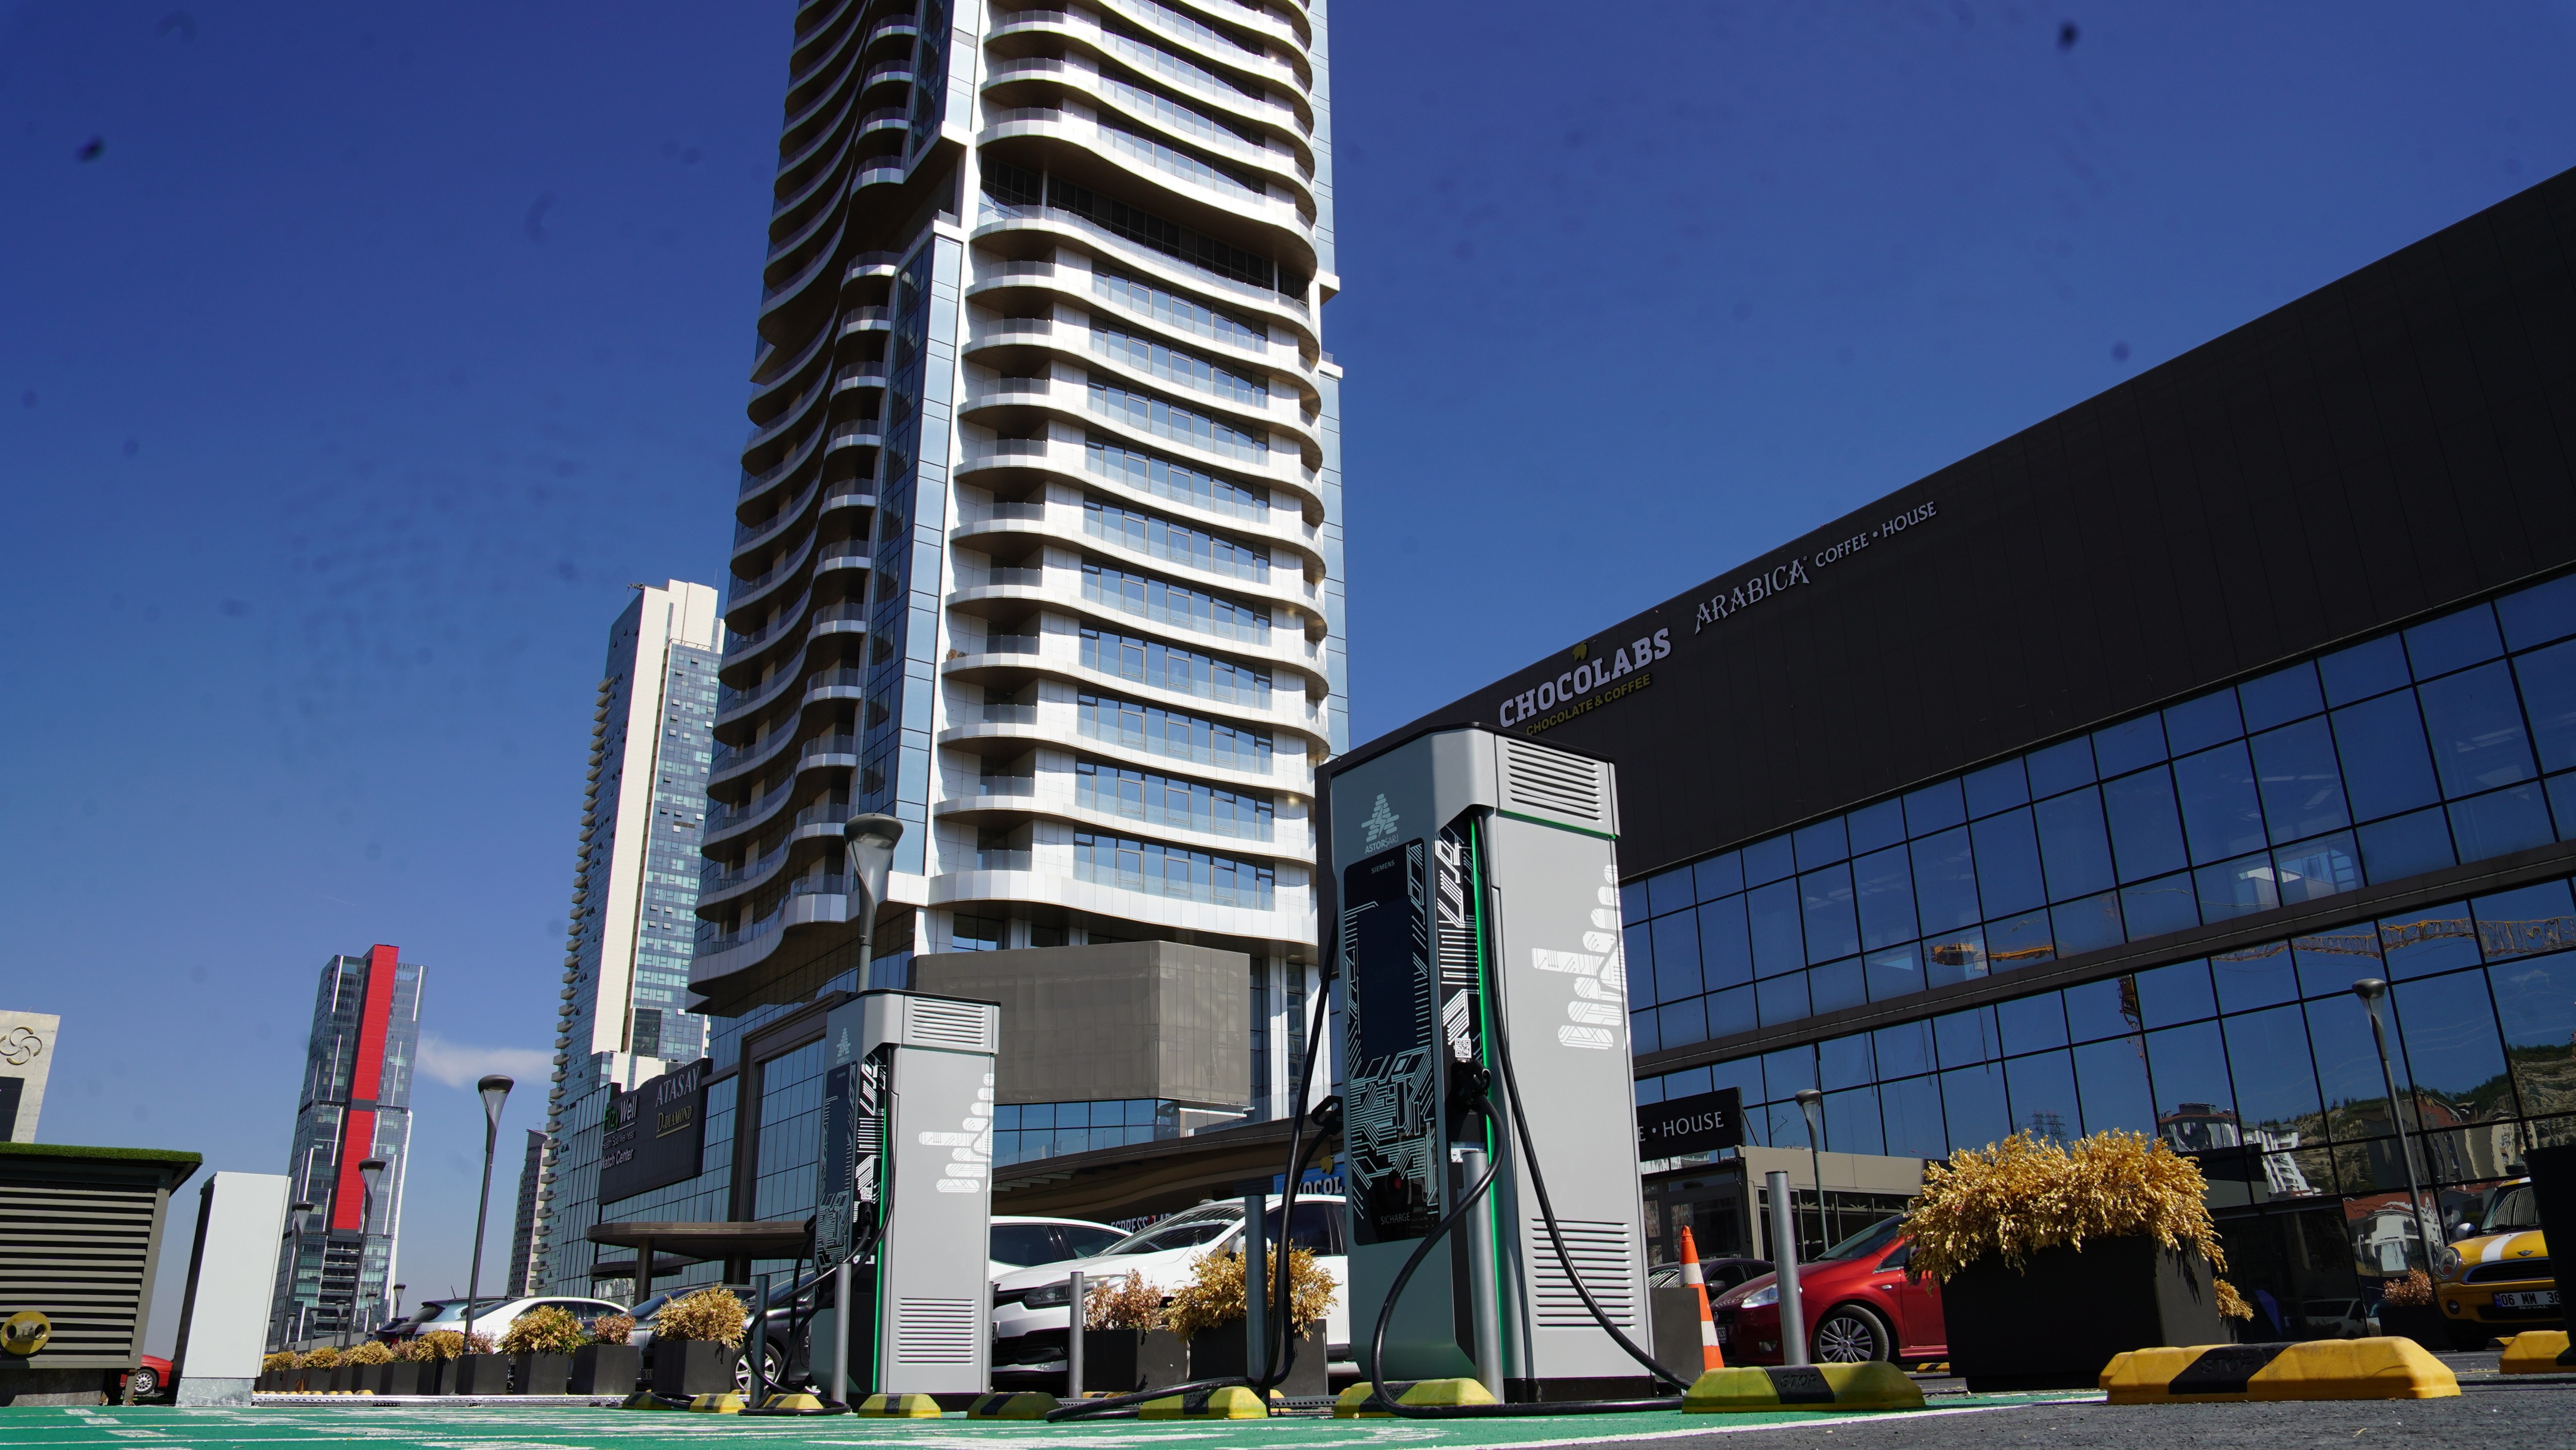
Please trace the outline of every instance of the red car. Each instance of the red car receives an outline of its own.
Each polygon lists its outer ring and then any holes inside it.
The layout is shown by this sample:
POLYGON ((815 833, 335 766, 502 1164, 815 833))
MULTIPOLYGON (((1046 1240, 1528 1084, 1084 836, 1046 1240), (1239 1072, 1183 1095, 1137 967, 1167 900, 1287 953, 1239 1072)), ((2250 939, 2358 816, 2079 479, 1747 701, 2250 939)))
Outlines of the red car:
MULTIPOLYGON (((132 1398, 138 1403, 164 1401, 172 1397, 174 1380, 172 1360, 147 1354, 141 1357, 141 1367, 125 1377, 131 1380, 132 1398)), ((125 1386, 120 1384, 120 1399, 125 1386)))
MULTIPOLYGON (((1904 1269, 1912 1249, 1899 1217, 1891 1217, 1829 1249, 1823 1257, 1799 1268, 1800 1298, 1808 1332, 1810 1362, 1828 1363, 1876 1360, 1903 1363, 1947 1359, 1946 1330, 1936 1281, 1908 1282, 1904 1269)), ((1725 1291, 1712 1302, 1712 1316, 1729 1364, 1783 1364, 1776 1275, 1766 1274, 1725 1291)))

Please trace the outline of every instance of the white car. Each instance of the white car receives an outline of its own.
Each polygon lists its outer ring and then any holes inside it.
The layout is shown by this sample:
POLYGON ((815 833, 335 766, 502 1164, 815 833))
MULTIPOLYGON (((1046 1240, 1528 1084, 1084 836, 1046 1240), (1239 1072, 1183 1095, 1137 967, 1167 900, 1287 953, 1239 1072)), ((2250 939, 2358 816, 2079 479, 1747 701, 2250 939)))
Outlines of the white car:
MULTIPOLYGON (((1029 1267, 998 1275, 993 1284, 993 1368, 997 1373, 1062 1371, 1069 1323, 1069 1275, 1078 1268, 1091 1285, 1136 1274, 1167 1297, 1191 1279, 1195 1261, 1211 1253, 1241 1253, 1243 1214, 1241 1201, 1217 1201, 1177 1213, 1084 1259, 1029 1267)), ((1350 1332, 1343 1200, 1339 1196, 1301 1193, 1289 1237, 1295 1246, 1308 1248, 1335 1284, 1335 1297, 1326 1320, 1329 1357, 1337 1361, 1349 1359, 1350 1332)), ((1275 1246, 1278 1236, 1280 1196, 1268 1199, 1268 1238, 1275 1246)))
MULTIPOLYGON (((623 1306, 606 1300, 559 1296, 504 1298, 486 1297, 479 1300, 470 1330, 489 1335, 495 1347, 514 1322, 525 1313, 541 1307, 560 1307, 585 1324, 603 1314, 625 1313, 623 1306)), ((435 1316, 418 1324, 411 1332, 416 1335, 442 1331, 465 1331, 463 1298, 442 1306, 435 1316)))
POLYGON ((1021 1267, 1091 1257, 1128 1236, 1124 1231, 1109 1225, 1077 1219, 997 1215, 991 1219, 988 1250, 990 1275, 997 1278, 1021 1267))

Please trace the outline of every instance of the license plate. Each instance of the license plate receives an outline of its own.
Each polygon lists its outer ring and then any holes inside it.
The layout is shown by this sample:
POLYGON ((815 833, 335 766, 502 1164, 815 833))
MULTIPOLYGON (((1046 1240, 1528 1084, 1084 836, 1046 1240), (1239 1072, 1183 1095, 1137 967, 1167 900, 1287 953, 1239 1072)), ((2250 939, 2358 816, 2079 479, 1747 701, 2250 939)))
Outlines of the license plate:
POLYGON ((2492 1301, 2499 1308, 2519 1309, 2556 1308, 2561 1304, 2560 1294, 2553 1289, 2548 1291, 2506 1292, 2496 1294, 2492 1301))
POLYGON ((1731 1334, 1729 1328, 1724 1326, 1716 1326, 1715 1332, 1716 1341, 1722 1346, 1731 1342, 1731 1334))

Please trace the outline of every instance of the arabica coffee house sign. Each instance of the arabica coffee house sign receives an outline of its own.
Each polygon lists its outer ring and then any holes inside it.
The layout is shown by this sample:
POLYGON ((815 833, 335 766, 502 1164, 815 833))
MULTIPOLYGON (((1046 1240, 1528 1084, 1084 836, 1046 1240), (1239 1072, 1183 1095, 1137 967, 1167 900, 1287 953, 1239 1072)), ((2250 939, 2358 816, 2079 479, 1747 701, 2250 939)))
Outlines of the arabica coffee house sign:
MULTIPOLYGON (((1653 685, 1648 666, 1672 654, 1672 630, 1661 628, 1630 641, 1614 643, 1605 655, 1588 642, 1568 652, 1572 667, 1502 700, 1495 716, 1501 725, 1533 736, 1653 685)), ((1937 518, 1937 501, 1925 501, 1863 532, 1744 577, 1696 603, 1692 632, 1695 636, 1747 610, 1811 582, 1826 569, 1856 557, 1876 543, 1937 518)))

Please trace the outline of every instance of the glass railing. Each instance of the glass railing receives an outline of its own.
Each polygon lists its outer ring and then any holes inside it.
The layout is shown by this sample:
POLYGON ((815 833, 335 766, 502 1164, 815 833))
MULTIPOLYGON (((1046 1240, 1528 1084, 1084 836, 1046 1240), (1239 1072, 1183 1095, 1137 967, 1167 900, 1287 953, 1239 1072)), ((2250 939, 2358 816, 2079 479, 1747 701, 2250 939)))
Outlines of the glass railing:
POLYGON ((1028 850, 979 850, 973 853, 974 869, 980 871, 1001 871, 1026 872, 1034 870, 1033 852, 1028 850))
POLYGON ((1094 381, 1087 388, 1090 411, 1115 421, 1184 445, 1200 448, 1258 467, 1266 467, 1272 458, 1267 438, 1251 435, 1157 398, 1094 381))
POLYGON ((1085 533, 1100 540, 1185 566, 1260 584, 1269 583, 1269 560, 1252 557, 1222 557, 1212 550, 1204 552, 1176 547, 1168 542, 1169 532, 1150 525, 1140 532, 1111 529, 1096 509, 1084 510, 1085 533))
POLYGON ((706 828, 709 833, 718 832, 766 815, 783 801, 794 785, 793 781, 783 783, 761 796, 739 807, 713 807, 707 813, 706 828))
POLYGON ((1190 259, 1138 243, 1080 213, 1060 207, 1004 202, 985 192, 980 199, 979 224, 999 220, 1038 220, 1076 230, 1120 251, 1122 258, 1138 259, 1135 249, 1142 248, 1154 263, 1189 273, 1195 284, 1280 306, 1303 317, 1310 310, 1302 297, 1224 275, 1190 259))
POLYGON ((1078 715, 1078 733, 1087 738, 1168 758, 1214 767, 1264 775, 1272 773, 1271 755, 1257 751, 1220 748, 1191 739, 1182 739, 1169 734, 1123 729, 1102 722, 1089 712, 1078 715))
POLYGON ((842 331, 854 330, 872 324, 883 324, 887 322, 887 309, 883 307, 862 307, 848 310, 843 314, 840 325, 842 331))
POLYGON ((1097 132, 1116 150, 1174 176, 1248 200, 1286 206, 1262 191, 1256 190, 1202 161, 1148 138, 1111 127, 1096 127, 1097 132))
POLYGON ((1035 776, 979 776, 975 783, 974 795, 980 797, 1034 798, 1036 791, 1035 776))
POLYGON ((728 870, 711 863, 701 870, 699 882, 702 895, 727 891, 764 875, 778 866, 785 858, 788 848, 783 842, 754 861, 740 868, 728 870))
POLYGON ((1101 88, 1113 98, 1157 122, 1217 146, 1267 156, 1271 155, 1239 134, 1203 115, 1154 92, 1147 91, 1111 76, 1099 77, 1101 88))
MULTIPOLYGON (((1131 615, 1202 634, 1266 647, 1272 643, 1271 621, 1254 616, 1252 621, 1228 620, 1193 611, 1173 608, 1152 595, 1140 600, 1103 586, 1099 574, 1085 571, 1082 597, 1131 615)), ((1168 597, 1169 589, 1159 591, 1168 597)))
POLYGON ((1095 267, 1092 274, 1092 293, 1164 325, 1184 330, 1209 340, 1255 352, 1266 352, 1270 348, 1267 336, 1191 300, 1131 277, 1095 267))
POLYGON ((1245 886, 1176 877, 1162 873, 1122 870, 1093 861, 1077 853, 1075 880, 1168 898, 1244 909, 1268 911, 1274 908, 1275 888, 1269 883, 1245 886))
POLYGON ((1114 362, 1229 402, 1267 412, 1272 400, 1266 387, 1189 354, 1149 340, 1095 327, 1089 334, 1090 350, 1114 362))
POLYGON ((1003 704, 987 703, 981 708, 982 723, 1035 725, 1038 721, 1038 707, 1034 704, 1003 704))
POLYGON ((988 635, 972 648, 980 652, 991 654, 1035 655, 1041 653, 1040 636, 996 633, 988 635))
POLYGON ((807 761, 826 755, 857 755, 859 747, 858 736, 847 734, 838 734, 817 738, 807 743, 800 753, 800 762, 807 761))
POLYGON ((989 504, 964 504, 960 511, 961 522, 968 525, 1000 521, 1029 521, 1042 522, 1047 514, 1044 503, 1001 501, 989 504))
POLYGON ((843 602, 815 611, 811 617, 811 625, 818 626, 831 623, 852 622, 865 623, 868 612, 866 605, 855 602, 843 602))
POLYGON ((964 589, 1010 587, 1041 588, 1045 583, 1045 571, 1041 568, 1002 567, 982 570, 959 570, 958 585, 964 589))
POLYGON ((1209 811, 1183 811, 1125 800, 1116 791, 1100 789, 1094 776, 1077 776, 1076 802, 1080 807, 1130 820, 1175 829, 1265 842, 1273 840, 1274 824, 1270 817, 1243 818, 1209 811))

